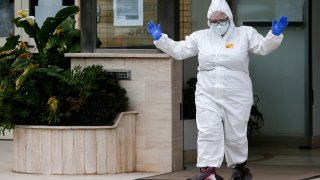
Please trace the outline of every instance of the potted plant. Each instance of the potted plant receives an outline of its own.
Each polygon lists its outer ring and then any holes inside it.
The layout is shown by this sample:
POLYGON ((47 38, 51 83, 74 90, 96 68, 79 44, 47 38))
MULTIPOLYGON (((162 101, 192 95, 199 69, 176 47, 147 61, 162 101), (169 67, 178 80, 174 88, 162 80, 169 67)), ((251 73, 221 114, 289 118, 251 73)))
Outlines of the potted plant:
POLYGON ((70 59, 64 57, 64 53, 71 52, 80 52, 80 31, 75 28, 75 22, 72 16, 79 12, 78 6, 70 6, 61 10, 53 17, 48 17, 41 28, 37 24, 33 16, 27 16, 27 10, 22 10, 18 12, 20 16, 12 20, 15 25, 22 28, 29 36, 34 38, 37 48, 37 52, 30 52, 26 43, 19 41, 19 36, 10 35, 5 45, 0 48, 0 128, 1 132, 14 128, 14 171, 27 173, 50 174, 102 174, 134 171, 134 142, 135 126, 134 122, 136 112, 128 113, 119 113, 126 111, 128 106, 128 100, 125 89, 120 86, 118 79, 100 66, 96 65, 85 67, 76 67, 70 70, 70 59), (128 154, 132 160, 125 162, 121 156, 116 154, 123 149, 130 150, 128 154), (123 116, 125 120, 120 121, 123 116), (120 130, 115 129, 119 126, 120 130), (129 164, 123 165, 124 162, 129 164))
POLYGON ((264 120, 263 115, 258 108, 257 103, 258 105, 259 99, 260 98, 256 95, 254 95, 254 104, 252 105, 249 119, 248 124, 248 135, 250 136, 255 132, 259 133, 261 128, 262 128, 264 124, 264 120))

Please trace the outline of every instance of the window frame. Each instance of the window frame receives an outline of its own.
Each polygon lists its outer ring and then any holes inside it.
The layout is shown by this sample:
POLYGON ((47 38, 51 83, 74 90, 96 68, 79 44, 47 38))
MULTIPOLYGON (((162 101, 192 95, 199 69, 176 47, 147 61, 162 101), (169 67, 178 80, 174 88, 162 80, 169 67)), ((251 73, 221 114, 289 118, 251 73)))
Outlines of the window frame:
MULTIPOLYGON (((20 35, 20 40, 28 43, 28 47, 30 51, 35 52, 37 51, 36 45, 34 41, 34 38, 30 37, 22 28, 17 28, 19 27, 14 26, 14 34, 16 35, 20 35)), ((14 2, 14 13, 20 10, 25 9, 31 9, 31 0, 15 0, 17 1, 9 0, 13 2, 14 2)), ((8 37, 0 37, 0 42, 0 46, 3 46, 3 44, 1 44, 1 42, 6 42, 6 38, 8 37)), ((77 0, 74 0, 74 5, 76 5, 78 6, 79 4, 77 0)), ((79 28, 79 24, 77 20, 76 23, 76 27, 79 28)), ((29 10, 28 15, 33 15, 29 10)), ((75 15, 75 19, 78 19, 78 15, 75 15)), ((19 15, 15 14, 14 17, 16 17, 19 15)))
MULTIPOLYGON (((90 1, 84 0, 80 0, 80 18, 81 40, 81 53, 94 53, 121 52, 127 52, 129 51, 133 53, 138 52, 136 53, 141 53, 151 52, 149 53, 159 52, 159 50, 153 49, 129 49, 131 48, 123 49, 101 48, 96 48, 97 34, 97 16, 96 12, 97 2, 96 0, 90 1)), ((179 34, 179 0, 157 0, 158 12, 157 10, 158 18, 158 23, 161 23, 162 31, 166 33, 170 37, 175 40, 178 40, 179 34)))

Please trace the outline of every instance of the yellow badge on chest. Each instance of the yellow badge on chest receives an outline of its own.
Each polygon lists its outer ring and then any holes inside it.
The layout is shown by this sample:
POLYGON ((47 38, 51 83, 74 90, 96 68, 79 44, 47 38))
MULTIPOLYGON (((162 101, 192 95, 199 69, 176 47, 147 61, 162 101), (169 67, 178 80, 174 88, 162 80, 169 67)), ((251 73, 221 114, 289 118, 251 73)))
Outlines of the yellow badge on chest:
POLYGON ((234 48, 234 44, 226 44, 226 48, 234 48))

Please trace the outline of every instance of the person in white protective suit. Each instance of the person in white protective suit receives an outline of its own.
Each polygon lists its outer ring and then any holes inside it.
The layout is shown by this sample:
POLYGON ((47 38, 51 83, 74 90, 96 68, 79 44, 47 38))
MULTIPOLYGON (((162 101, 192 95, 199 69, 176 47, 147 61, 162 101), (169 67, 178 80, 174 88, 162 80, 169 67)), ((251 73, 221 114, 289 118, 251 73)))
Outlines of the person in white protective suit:
POLYGON ((215 169, 220 167, 225 156, 228 167, 234 168, 234 172, 231 178, 236 180, 245 179, 251 179, 252 175, 247 167, 245 167, 248 155, 247 126, 253 101, 253 97, 252 86, 248 68, 249 64, 249 52, 260 55, 266 55, 273 51, 281 44, 283 37, 282 31, 286 28, 288 24, 286 16, 282 16, 277 22, 272 21, 272 30, 264 37, 257 32, 253 27, 245 26, 235 27, 231 10, 225 0, 213 0, 209 8, 207 16, 209 29, 200 30, 193 33, 184 40, 178 42, 171 39, 165 34, 161 33, 161 27, 153 22, 148 23, 147 31, 153 37, 155 46, 179 61, 197 55, 199 63, 195 96, 196 108, 196 119, 198 131, 197 152, 198 150, 197 165, 200 169, 200 173, 189 179, 200 180, 211 180, 217 177, 215 169))

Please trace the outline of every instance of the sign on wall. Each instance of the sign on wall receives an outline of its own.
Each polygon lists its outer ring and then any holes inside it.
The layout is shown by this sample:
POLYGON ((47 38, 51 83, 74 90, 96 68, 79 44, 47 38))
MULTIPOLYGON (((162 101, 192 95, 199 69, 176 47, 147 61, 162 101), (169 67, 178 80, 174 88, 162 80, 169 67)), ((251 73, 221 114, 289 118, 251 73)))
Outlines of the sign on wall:
POLYGON ((113 0, 114 16, 114 26, 143 26, 143 0, 113 0))

